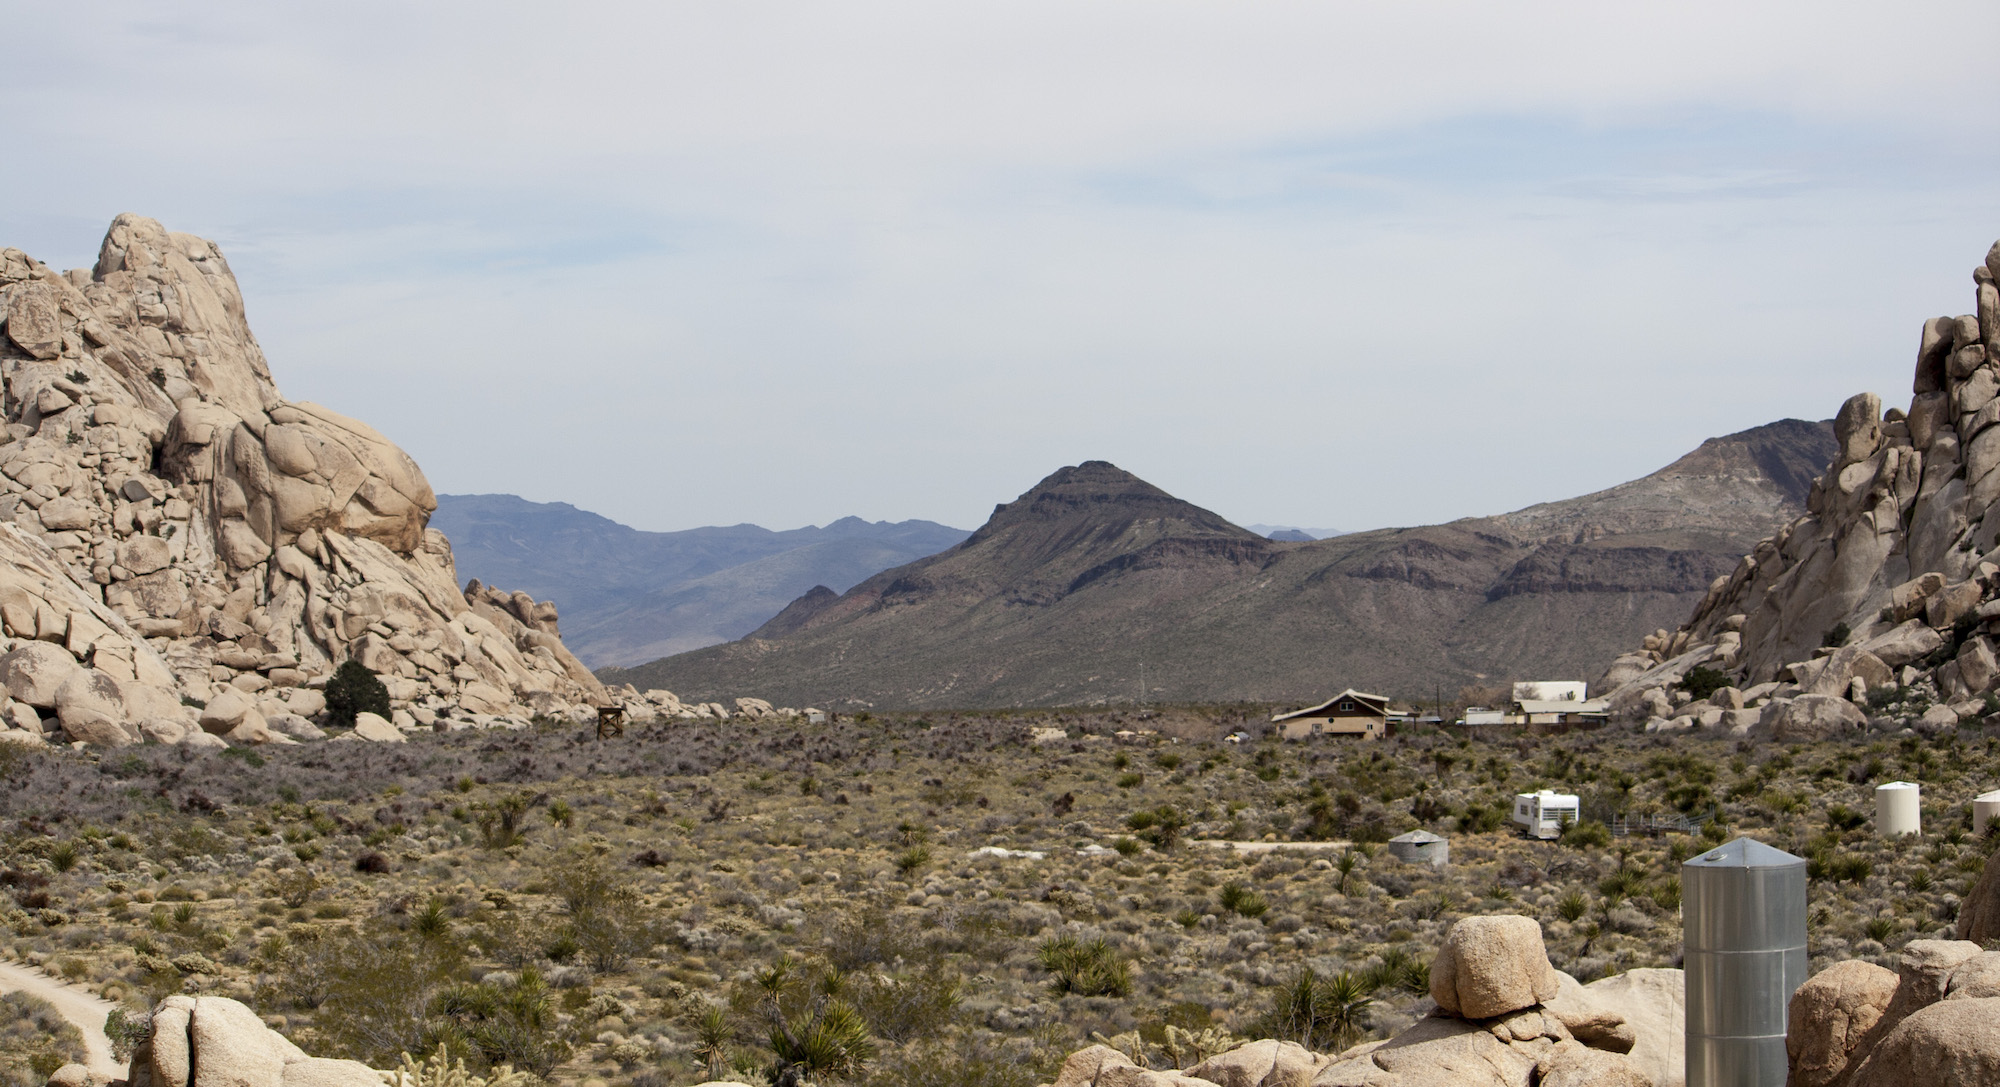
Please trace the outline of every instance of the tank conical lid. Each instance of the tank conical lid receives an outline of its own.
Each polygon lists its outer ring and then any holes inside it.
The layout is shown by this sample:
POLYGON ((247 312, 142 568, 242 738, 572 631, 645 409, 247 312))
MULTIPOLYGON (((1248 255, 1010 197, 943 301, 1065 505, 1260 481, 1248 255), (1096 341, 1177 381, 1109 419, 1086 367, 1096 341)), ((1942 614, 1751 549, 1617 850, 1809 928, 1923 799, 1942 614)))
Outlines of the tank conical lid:
POLYGON ((1444 837, 1428 831, 1419 829, 1389 839, 1395 843, 1407 843, 1426 844, 1444 841, 1444 837))
POLYGON ((1805 860, 1751 838, 1740 838, 1690 859, 1683 867, 1691 869, 1732 868, 1780 868, 1805 865, 1805 860))

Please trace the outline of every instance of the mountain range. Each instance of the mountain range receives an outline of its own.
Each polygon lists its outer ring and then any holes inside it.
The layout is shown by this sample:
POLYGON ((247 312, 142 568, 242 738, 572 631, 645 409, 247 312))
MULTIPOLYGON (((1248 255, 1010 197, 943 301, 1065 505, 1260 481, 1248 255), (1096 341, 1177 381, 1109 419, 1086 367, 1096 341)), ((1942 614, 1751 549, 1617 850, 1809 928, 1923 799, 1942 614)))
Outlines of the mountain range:
POLYGON ((870 522, 851 516, 825 526, 775 531, 748 524, 667 532, 640 531, 565 503, 535 503, 512 495, 437 495, 438 506, 429 523, 449 536, 460 574, 559 603, 564 643, 592 668, 636 663, 743 637, 815 585, 845 589, 882 570, 943 550, 966 538, 967 531, 926 521, 870 522))
POLYGON ((892 708, 1091 704, 1125 701, 1290 701, 1321 697, 1349 686, 1417 696, 1503 678, 1591 678, 1602 672, 1616 648, 1680 623, 1717 577, 1728 574, 1757 541, 1803 513, 1811 483, 1835 453, 1830 423, 1786 420, 1713 440, 1647 477, 1581 497, 1442 525, 1357 532, 1317 541, 1272 540, 1170 495, 1107 462, 1093 461, 1055 471, 950 549, 872 576, 847 589, 818 585, 741 640, 598 674, 604 680, 704 699, 747 690, 792 704, 892 708))

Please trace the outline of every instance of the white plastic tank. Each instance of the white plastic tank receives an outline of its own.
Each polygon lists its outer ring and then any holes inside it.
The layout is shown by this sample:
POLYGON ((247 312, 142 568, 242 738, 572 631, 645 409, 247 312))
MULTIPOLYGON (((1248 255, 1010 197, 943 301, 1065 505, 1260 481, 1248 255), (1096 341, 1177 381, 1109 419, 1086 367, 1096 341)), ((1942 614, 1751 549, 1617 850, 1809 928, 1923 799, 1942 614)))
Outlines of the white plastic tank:
POLYGON ((1878 786, 1875 792, 1877 812, 1876 823, 1879 837, 1890 838, 1921 834, 1920 786, 1915 783, 1896 781, 1878 786))
POLYGON ((1975 838, 1983 838, 1990 823, 2000 816, 2000 789, 1980 795, 1974 799, 1972 808, 1973 824, 1973 834, 1975 838))

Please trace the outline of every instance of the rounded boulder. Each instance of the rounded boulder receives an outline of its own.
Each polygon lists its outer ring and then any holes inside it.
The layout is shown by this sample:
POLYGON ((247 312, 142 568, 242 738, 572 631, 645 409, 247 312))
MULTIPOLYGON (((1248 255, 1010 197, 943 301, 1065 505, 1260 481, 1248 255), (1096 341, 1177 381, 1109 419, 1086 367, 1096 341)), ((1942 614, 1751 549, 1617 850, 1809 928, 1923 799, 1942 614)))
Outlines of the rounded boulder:
POLYGON ((1504 915, 1464 918, 1455 924, 1437 953, 1430 971, 1430 994, 1442 1010, 1469 1019, 1486 1019, 1534 1006, 1555 998, 1561 989, 1558 975, 1548 960, 1539 922, 1529 917, 1504 915))
POLYGON ((1813 976, 1794 993, 1789 1004, 1787 1046, 1790 1068, 1789 1083, 1797 1087, 1826 1087, 1844 1074, 1858 1045, 1879 1022, 1896 994, 1900 978, 1894 971, 1862 960, 1842 961, 1813 976))
POLYGON ((1866 727, 1866 717, 1859 708, 1844 698, 1828 695, 1803 695, 1777 707, 1763 722, 1769 725, 1773 739, 1785 742, 1808 742, 1821 740, 1861 730, 1866 727))
POLYGON ((0 681, 15 700, 42 709, 55 708, 58 693, 69 679, 83 670, 72 655, 61 646, 51 642, 25 642, 0 657, 0 681))

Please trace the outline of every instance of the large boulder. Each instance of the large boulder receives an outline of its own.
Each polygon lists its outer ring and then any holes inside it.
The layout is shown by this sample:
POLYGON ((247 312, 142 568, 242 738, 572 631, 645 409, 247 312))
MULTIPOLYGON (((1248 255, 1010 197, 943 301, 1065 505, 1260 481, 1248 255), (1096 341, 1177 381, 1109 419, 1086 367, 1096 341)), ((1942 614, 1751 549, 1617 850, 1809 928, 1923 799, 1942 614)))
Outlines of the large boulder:
POLYGON ((266 1027, 250 1008, 232 999, 176 995, 165 998, 154 1010, 152 1037, 134 1050, 128 1080, 132 1087, 382 1087, 382 1074, 358 1062, 310 1057, 287 1039, 266 1027))
POLYGON ((1911 619, 1863 643, 1860 647, 1868 651, 1885 665, 1899 668, 1929 655, 1943 645, 1943 636, 1920 619, 1911 619))
POLYGON ((50 642, 24 642, 0 657, 0 682, 15 700, 42 709, 52 709, 56 707, 58 693, 68 681, 83 670, 72 655, 61 646, 50 642))
POLYGON ((1505 915, 1464 918, 1454 925, 1434 959, 1430 973, 1430 993, 1442 1011, 1472 1019, 1485 1019, 1534 1006, 1557 996, 1560 985, 1556 972, 1549 963, 1539 922, 1529 917, 1505 915))
POLYGON ((1953 968, 1947 980, 1944 1000, 2000 997, 2000 951, 1987 951, 1967 959, 1953 968))
MULTIPOLYGON (((1640 968, 1603 978, 1581 987, 1584 1001, 1588 1004, 1621 1016, 1635 1039, 1627 1054, 1632 1063, 1659 1085, 1680 1084, 1684 1078, 1685 1000, 1684 973, 1678 969, 1640 968)), ((1597 1045, 1586 1033, 1578 1032, 1576 1037, 1587 1044, 1597 1045)))
POLYGON ((1313 1081, 1313 1087, 1524 1087, 1531 1082, 1540 1060, 1556 1043, 1544 1039, 1537 1045, 1516 1045, 1477 1023, 1431 1015, 1394 1038, 1355 1056, 1346 1054, 1322 1070, 1313 1081))
POLYGON ((1579 1042, 1560 1043, 1538 1062, 1538 1087, 1655 1087, 1655 1082, 1624 1055, 1589 1047, 1579 1042))
POLYGON ((1899 981, 1897 973, 1865 961, 1851 960, 1838 963, 1807 980, 1793 995, 1789 1003, 1787 1047, 1790 1072, 1787 1087, 1829 1087, 1843 1076, 1850 1064, 1865 1057, 1881 1037, 1876 1030, 1895 996, 1899 981))
POLYGON ((1861 730, 1866 727, 1866 717, 1859 708, 1844 698, 1827 695, 1803 695, 1786 703, 1773 703, 1762 717, 1761 724, 1769 730, 1773 739, 1785 742, 1813 742, 1861 730))
POLYGON ((122 746, 140 741, 138 731, 125 724, 125 699, 120 684, 112 677, 96 670, 79 668, 69 676, 57 693, 56 708, 64 730, 72 739, 96 746, 122 746))
POLYGON ((1052 1087, 1216 1087, 1212 1083, 1181 1072, 1152 1070, 1139 1067, 1124 1054, 1107 1046, 1095 1045, 1071 1055, 1066 1059, 1052 1087))
POLYGON ((1290 1041, 1261 1040, 1248 1043, 1207 1059, 1186 1070, 1185 1075, 1215 1083, 1220 1087, 1308 1087, 1316 1073, 1331 1060, 1290 1041))
POLYGON ((1956 937, 1981 944, 2000 937, 2000 867, 1990 855, 1978 880, 1962 901, 1956 923, 1956 937))
MULTIPOLYGON (((199 723, 204 730, 212 734, 225 736, 242 725, 253 715, 257 714, 254 702, 250 695, 234 687, 225 687, 208 702, 200 713, 199 723)), ((262 724, 262 717, 258 714, 257 723, 262 724)))
POLYGON ((352 735, 362 740, 385 743, 399 743, 406 742, 406 736, 390 722, 379 715, 369 712, 357 713, 352 735))
POLYGON ((1899 1022, 1854 1074, 1849 1087, 1989 1087, 2000 1082, 2000 997, 1943 1001, 1921 1008, 1899 1022))

